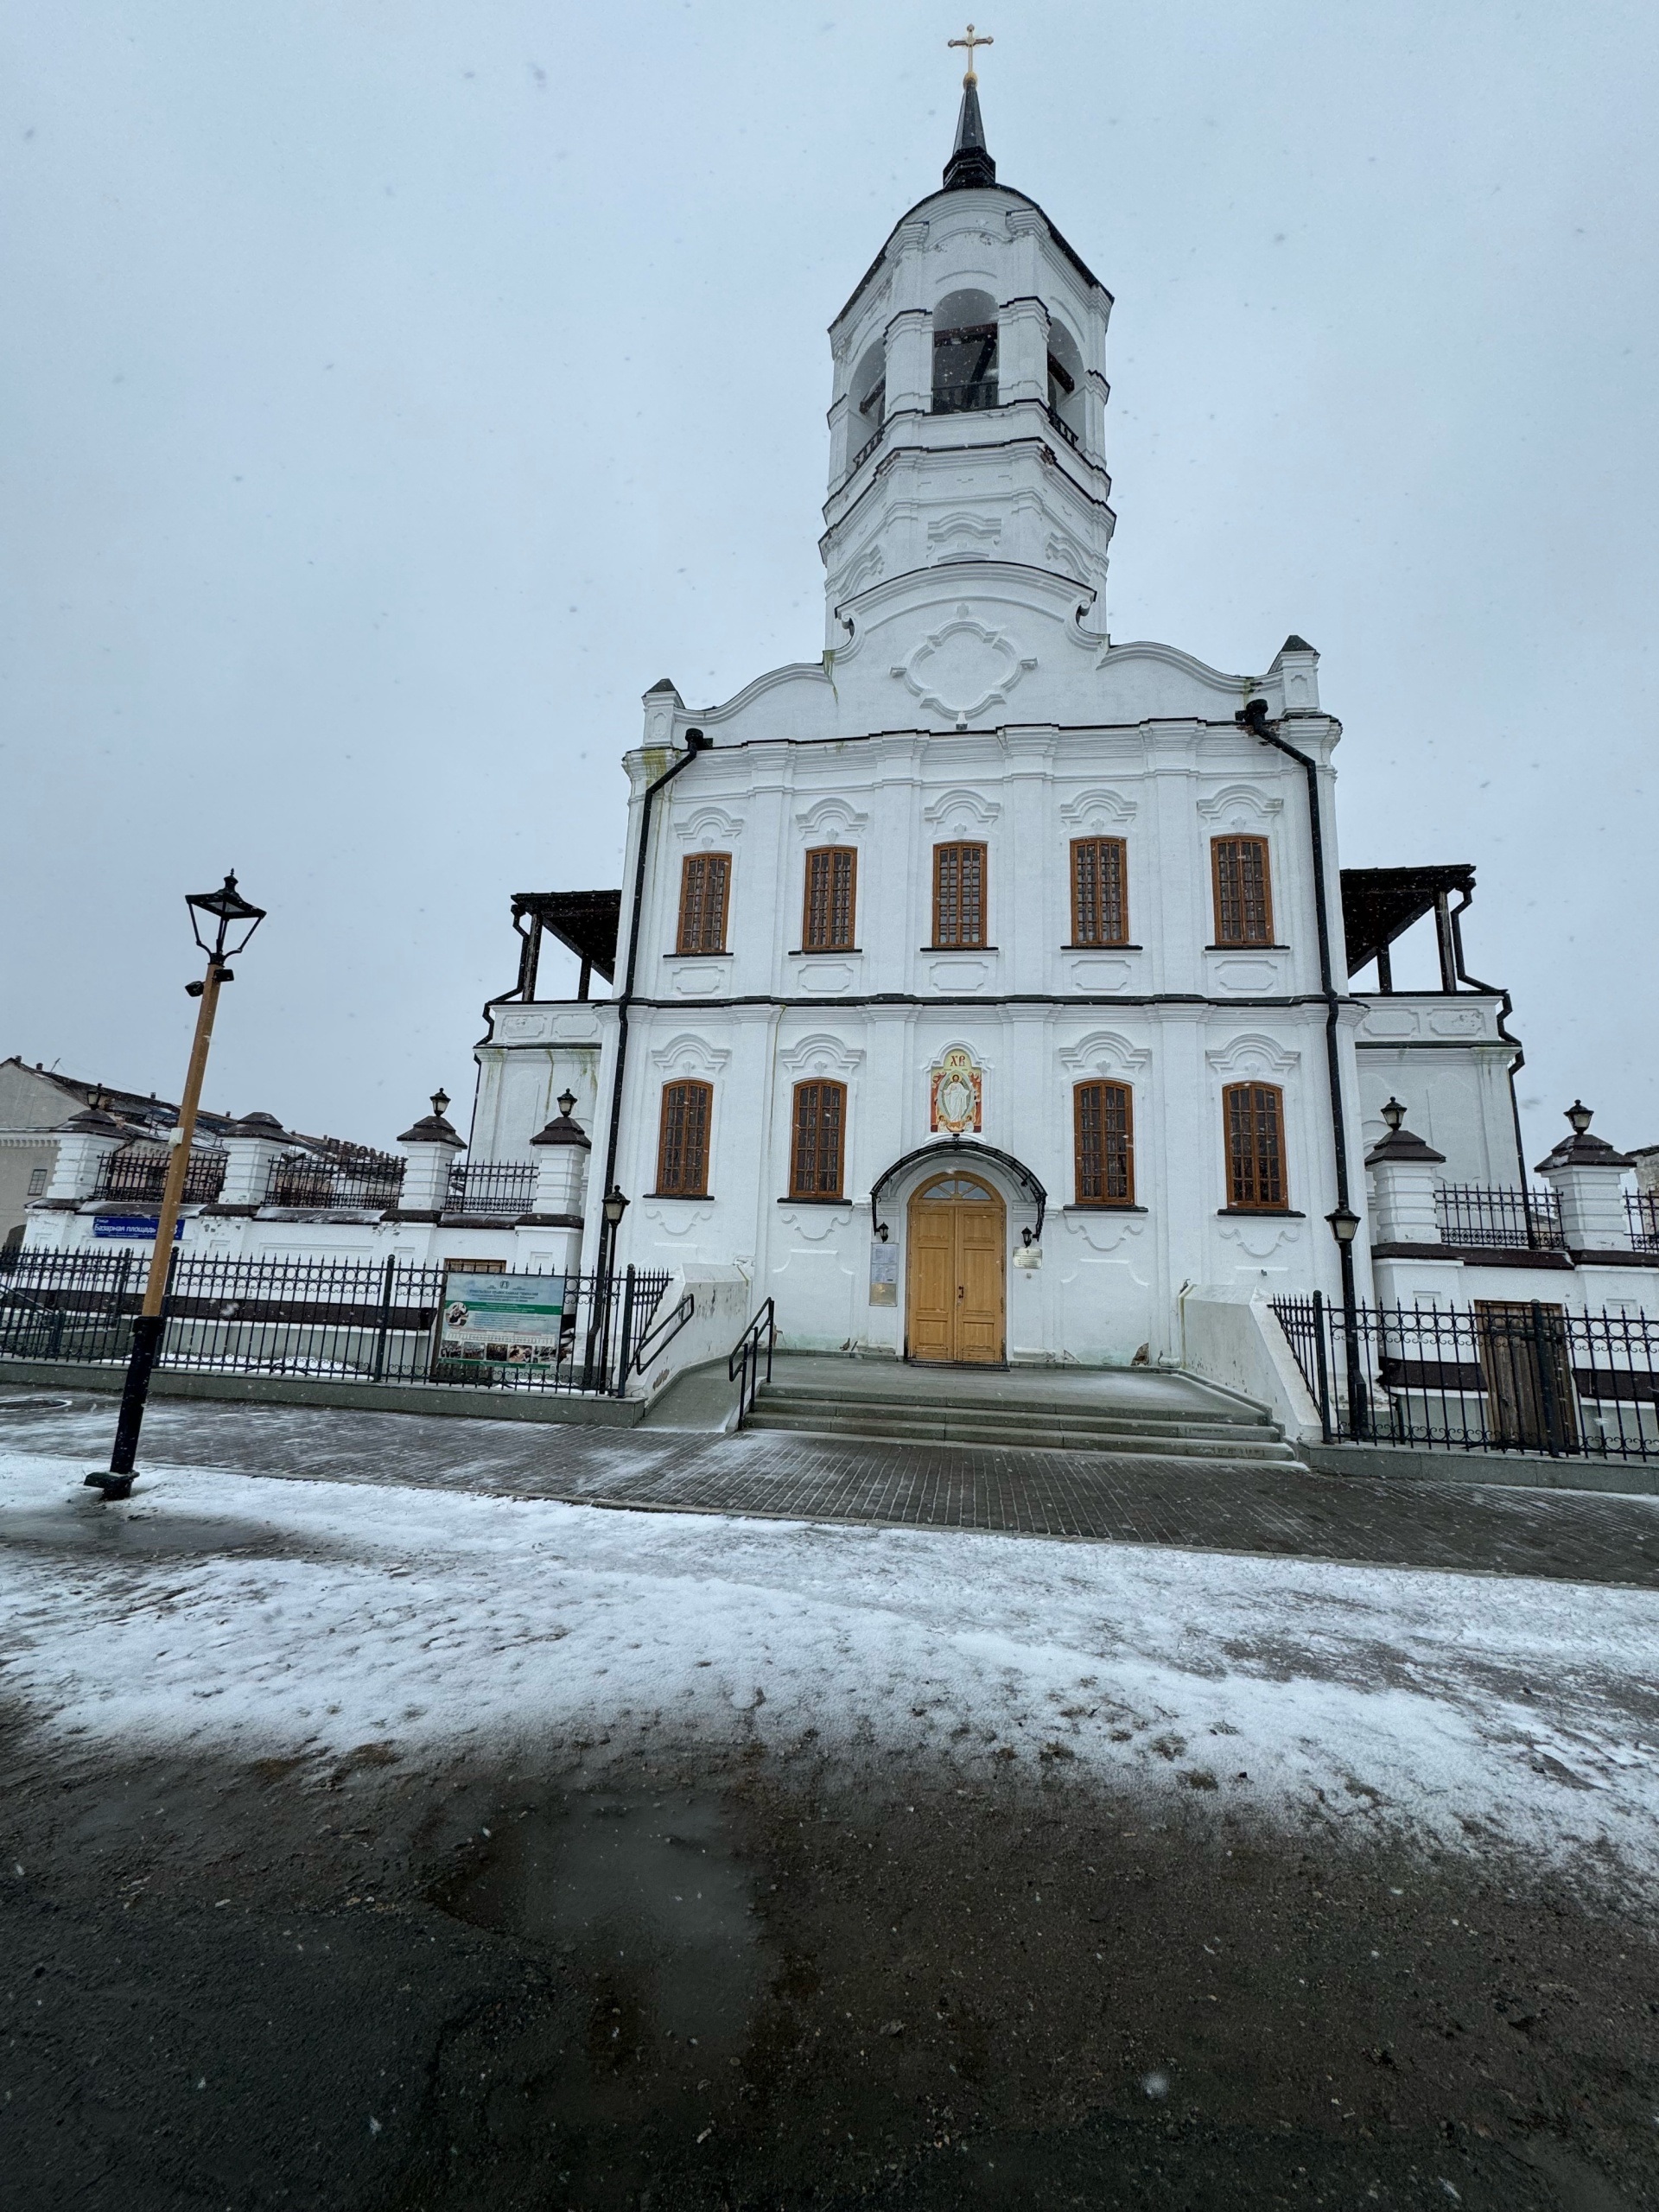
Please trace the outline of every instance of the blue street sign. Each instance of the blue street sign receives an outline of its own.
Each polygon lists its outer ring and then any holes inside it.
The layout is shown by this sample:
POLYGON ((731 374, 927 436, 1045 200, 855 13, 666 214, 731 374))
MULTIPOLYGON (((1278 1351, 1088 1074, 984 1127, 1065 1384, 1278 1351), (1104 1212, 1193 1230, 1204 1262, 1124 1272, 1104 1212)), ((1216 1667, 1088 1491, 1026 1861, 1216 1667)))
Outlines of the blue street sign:
MULTIPOLYGON (((159 1229, 159 1216, 155 1214, 99 1214, 93 1217, 93 1235, 98 1239, 112 1238, 154 1243, 159 1229)), ((182 1218, 175 1221, 174 1240, 176 1243, 182 1235, 182 1218)))

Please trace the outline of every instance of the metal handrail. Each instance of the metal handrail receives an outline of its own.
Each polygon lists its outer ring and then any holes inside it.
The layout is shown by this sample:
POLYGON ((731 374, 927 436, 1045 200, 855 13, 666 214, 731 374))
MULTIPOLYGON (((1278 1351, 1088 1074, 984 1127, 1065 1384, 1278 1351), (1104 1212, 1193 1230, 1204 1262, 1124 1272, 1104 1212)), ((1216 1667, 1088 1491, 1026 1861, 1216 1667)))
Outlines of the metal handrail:
POLYGON ((760 1372, 761 1341, 764 1335, 766 1370, 764 1380, 771 1382, 776 1332, 774 1300, 768 1297, 750 1321, 728 1357, 728 1381, 740 1382, 737 1421, 741 1427, 753 1404, 761 1377, 760 1372))
POLYGON ((648 1362, 677 1337, 696 1313, 695 1294, 688 1289, 675 1308, 656 1329, 646 1333, 632 1354, 632 1370, 643 1373, 648 1362))

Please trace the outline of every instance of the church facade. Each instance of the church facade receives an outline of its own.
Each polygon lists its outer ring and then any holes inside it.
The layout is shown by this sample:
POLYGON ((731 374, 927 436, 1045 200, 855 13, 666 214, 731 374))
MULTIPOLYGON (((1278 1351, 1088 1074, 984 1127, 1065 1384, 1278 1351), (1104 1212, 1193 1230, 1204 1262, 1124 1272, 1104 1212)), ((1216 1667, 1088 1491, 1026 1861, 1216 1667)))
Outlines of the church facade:
POLYGON ((1342 1295, 1344 1243, 1362 1297, 1375 1290, 1364 1164, 1395 1091, 1457 1185, 1522 1185, 1504 995, 1465 976, 1450 890, 1467 898, 1471 870, 1367 871, 1351 890, 1338 867, 1333 761, 1342 728, 1320 702, 1319 655, 1293 635, 1253 673, 1225 673, 1165 644, 1113 642, 1099 618, 1114 520, 1104 444, 1109 293, 1039 207, 996 181, 970 79, 944 186, 904 216, 833 324, 823 658, 766 671, 722 706, 691 709, 666 681, 645 696, 613 938, 584 938, 607 893, 521 901, 532 939, 545 925, 614 978, 610 1001, 537 1001, 532 949, 517 992, 491 1006, 473 1143, 493 1157, 524 1157, 564 1088, 594 1146, 581 1250, 601 1249, 603 1193, 627 1197, 615 1258, 685 1274, 736 1266, 791 1344, 952 1362, 1175 1357, 1183 1295, 1197 1286, 1342 1295), (1443 990, 1353 995, 1347 958, 1357 916, 1372 925, 1386 985, 1389 936, 1433 908, 1441 922, 1443 990))

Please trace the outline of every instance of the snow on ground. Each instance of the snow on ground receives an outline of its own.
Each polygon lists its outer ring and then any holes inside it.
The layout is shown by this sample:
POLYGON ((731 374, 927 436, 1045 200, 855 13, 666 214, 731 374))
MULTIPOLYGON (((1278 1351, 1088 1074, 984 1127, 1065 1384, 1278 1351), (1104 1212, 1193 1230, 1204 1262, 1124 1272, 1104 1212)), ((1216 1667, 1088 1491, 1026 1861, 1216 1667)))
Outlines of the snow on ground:
POLYGON ((1217 1789, 1221 1804, 1361 1834, 1392 1831, 1461 1847, 1502 1839, 1556 1860, 1659 1869, 1659 1594, 1570 1584, 967 1534, 608 1510, 386 1486, 257 1479, 199 1469, 152 1474, 129 1506, 103 1506, 80 1486, 83 1462, 0 1453, 0 1689, 48 1730, 91 1741, 257 1753, 389 1742, 406 1752, 591 1740, 766 1745, 879 1761, 942 1759, 982 1778, 999 1758, 1144 1797, 1217 1789), (162 1545, 149 1558, 114 1551, 98 1522, 124 1516, 162 1545))

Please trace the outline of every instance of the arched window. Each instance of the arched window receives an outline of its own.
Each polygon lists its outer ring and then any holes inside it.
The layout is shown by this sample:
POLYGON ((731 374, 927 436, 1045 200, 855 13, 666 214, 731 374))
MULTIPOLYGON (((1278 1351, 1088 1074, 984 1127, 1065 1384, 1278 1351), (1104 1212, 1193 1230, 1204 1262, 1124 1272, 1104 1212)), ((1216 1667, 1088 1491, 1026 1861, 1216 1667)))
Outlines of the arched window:
POLYGON ((677 945, 679 954, 718 953, 725 951, 731 855, 721 852, 688 855, 683 861, 677 945))
POLYGON ((667 1084, 663 1088, 656 1195, 673 1197, 708 1196, 709 1141, 712 1104, 712 1086, 704 1081, 687 1080, 667 1084))
POLYGON ((1047 395, 1050 411, 1080 442, 1084 428, 1084 369, 1080 348, 1068 328, 1057 319, 1051 320, 1047 360, 1047 395))
POLYGON ((1227 1086, 1223 1093, 1227 1154, 1229 1207, 1244 1211, 1287 1210, 1283 1155, 1283 1095, 1279 1086, 1248 1082, 1227 1086))
POLYGON ((795 1084, 789 1196, 797 1198, 840 1198, 842 1195, 846 1086, 839 1082, 816 1080, 795 1084))
POLYGON ((990 295, 976 290, 963 290, 946 295, 934 311, 932 412, 973 411, 998 405, 998 365, 996 305, 990 295))
POLYGON ((984 948, 987 944, 987 847, 979 842, 935 845, 934 851, 934 949, 984 948))
POLYGON ((1212 868, 1215 910, 1215 942, 1218 945, 1272 944, 1274 938, 1272 904, 1268 842, 1265 837, 1232 836, 1212 838, 1212 868))
POLYGON ((1125 842, 1118 837, 1090 837, 1071 841, 1072 944, 1078 946, 1128 944, 1125 842))
POLYGON ((855 949, 856 848, 827 847, 808 849, 805 858, 802 948, 809 951, 855 949))
POLYGON ((1077 1205, 1131 1206, 1135 1204, 1132 1097, 1128 1086, 1099 1080, 1074 1086, 1075 1201, 1077 1205))

